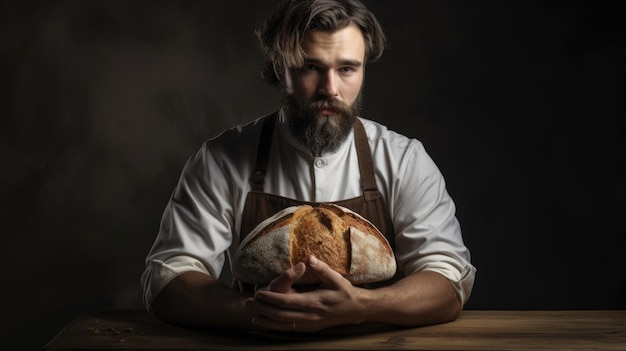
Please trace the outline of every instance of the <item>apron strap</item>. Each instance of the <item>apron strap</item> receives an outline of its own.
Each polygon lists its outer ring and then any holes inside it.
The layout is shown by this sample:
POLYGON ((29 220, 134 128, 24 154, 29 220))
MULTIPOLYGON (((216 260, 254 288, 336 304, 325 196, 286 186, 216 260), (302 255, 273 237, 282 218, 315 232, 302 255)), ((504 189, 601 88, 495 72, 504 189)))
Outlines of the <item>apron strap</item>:
POLYGON ((371 201, 378 197, 378 191, 375 179, 372 159, 366 132, 361 121, 357 118, 354 124, 354 137, 358 160, 361 179, 362 180, 363 196, 366 201, 371 201))
POLYGON ((264 192, 265 178, 273 134, 274 127, 277 117, 277 113, 273 113, 264 119, 259 143, 255 168, 252 175, 252 190, 255 191, 264 192))

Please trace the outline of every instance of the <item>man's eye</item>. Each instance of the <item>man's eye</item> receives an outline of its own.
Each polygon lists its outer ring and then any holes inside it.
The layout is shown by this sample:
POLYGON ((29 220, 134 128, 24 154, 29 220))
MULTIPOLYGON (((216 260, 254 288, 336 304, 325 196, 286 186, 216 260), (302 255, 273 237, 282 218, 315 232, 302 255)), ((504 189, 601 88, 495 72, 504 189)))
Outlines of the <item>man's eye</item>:
POLYGON ((311 64, 307 64, 302 67, 303 72, 304 71, 319 71, 319 67, 316 65, 311 64))
POLYGON ((355 69, 352 67, 341 67, 339 70, 340 73, 345 74, 350 74, 355 72, 355 69))

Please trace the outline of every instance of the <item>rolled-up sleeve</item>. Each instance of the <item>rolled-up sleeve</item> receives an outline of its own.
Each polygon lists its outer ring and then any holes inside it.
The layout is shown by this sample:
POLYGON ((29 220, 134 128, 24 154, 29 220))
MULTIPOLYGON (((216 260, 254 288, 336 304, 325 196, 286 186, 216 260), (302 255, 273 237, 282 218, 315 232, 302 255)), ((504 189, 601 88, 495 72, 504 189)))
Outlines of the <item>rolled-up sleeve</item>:
POLYGON ((213 276, 207 269, 201 261, 192 257, 183 255, 171 257, 164 261, 157 259, 152 259, 147 262, 147 266, 142 276, 142 285, 144 293, 144 303, 147 309, 151 312, 151 307, 154 301, 163 288, 173 279, 177 276, 185 272, 192 271, 198 271, 213 276))
POLYGON ((471 263, 470 253, 463 240, 460 225, 455 214, 456 210, 454 202, 448 194, 443 176, 420 142, 413 140, 409 145, 404 156, 405 160, 401 163, 405 169, 398 174, 404 174, 398 180, 394 205, 393 216, 396 233, 396 255, 398 263, 404 274, 408 275, 423 271, 433 271, 439 273, 448 279, 456 291, 462 304, 468 300, 473 286, 476 269, 471 263))

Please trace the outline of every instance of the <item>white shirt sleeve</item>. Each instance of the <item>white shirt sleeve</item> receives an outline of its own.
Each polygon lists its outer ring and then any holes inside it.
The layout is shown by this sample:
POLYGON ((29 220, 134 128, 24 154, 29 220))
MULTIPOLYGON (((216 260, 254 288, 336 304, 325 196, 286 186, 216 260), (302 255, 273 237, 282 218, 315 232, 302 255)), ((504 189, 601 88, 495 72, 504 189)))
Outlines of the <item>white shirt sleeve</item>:
POLYGON ((407 275, 423 271, 432 271, 440 273, 450 281, 462 303, 466 302, 471 293, 476 269, 470 264, 470 254, 463 242, 459 223, 455 215, 455 206, 446 189, 444 178, 420 142, 413 139, 409 144, 404 155, 399 174, 394 192, 392 210, 395 231, 396 254, 399 268, 407 275))
POLYGON ((201 271, 218 279, 225 261, 225 253, 232 243, 233 207, 229 198, 231 186, 221 172, 221 168, 205 145, 187 162, 178 184, 163 213, 159 232, 151 250, 146 259, 146 269, 141 277, 144 290, 144 302, 149 309, 162 288, 176 276, 185 271, 201 271))

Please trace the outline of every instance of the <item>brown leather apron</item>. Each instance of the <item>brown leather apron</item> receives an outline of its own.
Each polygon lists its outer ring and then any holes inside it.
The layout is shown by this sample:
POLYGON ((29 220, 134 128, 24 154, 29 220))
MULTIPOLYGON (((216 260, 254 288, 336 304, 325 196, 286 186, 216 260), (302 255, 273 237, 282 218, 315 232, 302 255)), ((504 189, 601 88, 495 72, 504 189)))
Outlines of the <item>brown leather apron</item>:
MULTIPOLYGON (((315 206, 321 203, 302 201, 281 196, 265 193, 264 188, 265 179, 271 144, 277 112, 266 117, 263 123, 260 139, 255 169, 252 175, 252 189, 247 195, 242 217, 240 231, 240 242, 260 223, 264 220, 287 207, 306 204, 315 206)), ((393 223, 382 195, 376 185, 372 160, 366 133, 361 121, 357 119, 354 125, 354 138, 362 184, 363 195, 349 199, 331 202, 337 205, 345 207, 359 214, 374 224, 388 240, 392 248, 395 248, 393 223)))

